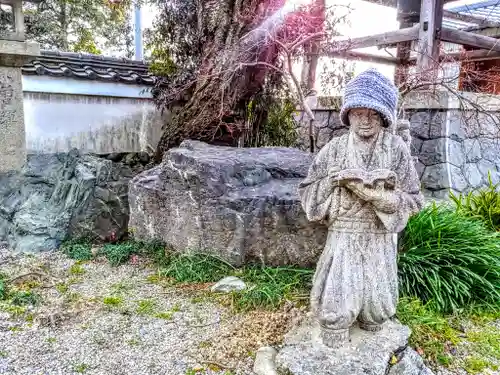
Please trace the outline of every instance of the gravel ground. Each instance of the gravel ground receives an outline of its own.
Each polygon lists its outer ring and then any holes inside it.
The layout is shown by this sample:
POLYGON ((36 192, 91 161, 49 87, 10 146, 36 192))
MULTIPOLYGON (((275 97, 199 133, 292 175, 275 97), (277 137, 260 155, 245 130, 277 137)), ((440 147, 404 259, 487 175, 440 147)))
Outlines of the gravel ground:
POLYGON ((79 264, 57 252, 31 256, 14 255, 6 250, 0 250, 0 270, 17 287, 31 290, 42 296, 36 307, 23 311, 14 311, 11 304, 0 304, 0 374, 33 375, 104 374, 108 375, 135 374, 151 374, 185 375, 198 373, 209 374, 250 374, 256 349, 262 345, 279 343, 282 336, 304 313, 289 307, 277 312, 254 312, 246 314, 234 314, 228 309, 203 297, 209 285, 200 285, 182 289, 162 286, 149 281, 155 270, 145 262, 135 259, 134 263, 111 268, 104 259, 79 264))
MULTIPOLYGON (((142 374, 188 375, 203 374, 239 375, 252 374, 254 353, 260 346, 280 344, 285 333, 305 315, 305 311, 288 306, 277 312, 255 311, 244 314, 236 314, 216 301, 207 292, 212 284, 194 284, 174 287, 161 284, 155 276, 155 268, 144 259, 133 258, 132 262, 112 268, 104 258, 88 262, 78 263, 57 252, 34 255, 17 255, 0 248, 0 271, 16 289, 35 292, 41 298, 35 307, 17 307, 11 303, 0 301, 0 374, 32 375, 81 374, 103 375, 142 374)), ((467 375, 466 370, 439 368, 436 375, 467 375)), ((461 346, 456 354, 464 358, 468 356, 467 346, 461 346)), ((500 375, 499 371, 487 370, 479 373, 486 375, 500 375)), ((494 332, 500 330, 500 321, 492 323, 494 332)))

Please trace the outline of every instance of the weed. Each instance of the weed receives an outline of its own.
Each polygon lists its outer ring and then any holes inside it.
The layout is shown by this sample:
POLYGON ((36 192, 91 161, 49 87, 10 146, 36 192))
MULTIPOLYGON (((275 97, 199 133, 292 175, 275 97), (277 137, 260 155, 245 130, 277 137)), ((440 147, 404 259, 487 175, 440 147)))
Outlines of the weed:
POLYGON ((10 300, 13 305, 20 306, 25 306, 30 305, 34 306, 39 304, 41 300, 41 296, 38 294, 32 291, 19 291, 15 290, 17 291, 12 291, 9 295, 10 300))
POLYGON ((84 363, 79 363, 81 364, 75 364, 74 367, 74 371, 78 373, 83 373, 89 369, 89 365, 88 365, 84 363))
POLYGON ((203 341, 199 343, 198 346, 200 349, 203 348, 207 348, 212 346, 212 343, 208 341, 203 341))
POLYGON ((57 341, 55 337, 48 337, 46 340, 48 343, 53 344, 57 341))
POLYGON ((456 330, 452 328, 449 321, 437 312, 434 307, 430 304, 425 305, 417 299, 402 298, 398 305, 397 316, 400 321, 411 328, 412 332, 410 340, 410 345, 422 352, 424 357, 435 363, 440 363, 443 365, 450 365, 453 360, 448 350, 459 343, 460 339, 456 330))
POLYGON ((7 289, 5 279, 0 276, 0 300, 2 300, 6 298, 7 294, 7 289))
POLYGON ((123 298, 118 296, 108 296, 103 298, 103 302, 106 306, 111 307, 115 307, 121 305, 123 302, 123 298))
POLYGON ((252 309, 261 308, 274 309, 280 307, 285 300, 300 299, 300 295, 307 295, 311 284, 313 270, 288 267, 273 268, 269 267, 254 266, 243 269, 239 275, 249 287, 240 292, 235 292, 231 294, 232 298, 232 305, 239 311, 247 311, 252 309))
POLYGON ((58 292, 62 294, 66 293, 69 289, 69 286, 65 283, 57 283, 55 287, 58 292))
POLYGON ((65 294, 63 299, 64 303, 69 304, 71 304, 76 302, 82 299, 83 297, 80 293, 76 292, 71 292, 66 294, 65 294))
POLYGON ((69 270, 69 273, 74 276, 81 275, 82 275, 85 273, 85 269, 84 268, 80 263, 77 262, 71 266, 69 270))
POLYGON ((140 344, 140 341, 138 339, 134 338, 127 340, 127 344, 131 346, 136 346, 140 344))
POLYGON ((129 260, 131 255, 140 251, 141 247, 139 243, 131 241, 127 242, 112 244, 107 244, 101 249, 101 253, 106 257, 111 266, 117 266, 129 260))
POLYGON ((153 315, 154 311, 156 307, 156 303, 154 300, 146 299, 145 300, 141 300, 137 301, 137 305, 136 313, 140 315, 153 315))
POLYGON ((490 368, 494 370, 496 370, 498 367, 492 364, 488 361, 483 358, 478 357, 474 356, 470 356, 466 358, 466 360, 464 368, 467 372, 469 374, 477 374, 482 372, 486 369, 490 368))
POLYGON ((168 311, 166 312, 156 313, 154 316, 157 318, 167 320, 172 320, 174 313, 172 311, 168 311))
POLYGON ((0 358, 6 358, 8 356, 8 352, 1 350, 0 351, 0 358))
POLYGON ((134 287, 128 282, 126 281, 122 281, 111 285, 111 290, 115 293, 119 293, 126 292, 132 290, 133 290, 134 287))
POLYGON ((26 312, 26 307, 24 306, 16 306, 9 303, 0 303, 0 311, 3 311, 8 313, 17 318, 25 314, 26 312))

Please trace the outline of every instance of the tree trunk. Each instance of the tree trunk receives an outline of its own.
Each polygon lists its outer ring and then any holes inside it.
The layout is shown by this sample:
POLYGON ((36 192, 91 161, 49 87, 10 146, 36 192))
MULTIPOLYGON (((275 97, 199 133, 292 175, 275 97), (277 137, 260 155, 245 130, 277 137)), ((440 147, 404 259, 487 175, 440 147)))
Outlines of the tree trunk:
MULTIPOLYGON (((174 103, 178 109, 174 114, 170 123, 164 125, 163 133, 156 150, 155 161, 160 162, 165 151, 180 144, 185 139, 195 139, 215 144, 237 146, 239 140, 245 133, 245 113, 249 102, 257 95, 263 92, 271 65, 275 67, 278 57, 278 51, 275 45, 264 41, 259 33, 247 33, 258 28, 260 21, 276 8, 276 4, 264 7, 262 1, 246 0, 225 0, 205 4, 202 12, 197 13, 203 17, 196 26, 203 29, 204 41, 199 65, 194 75, 182 89, 182 94, 170 88, 164 89, 156 100, 163 104, 167 102, 174 103)), ((246 126, 257 127, 259 123, 255 122, 246 126)), ((254 118, 261 119, 257 112, 254 118)))

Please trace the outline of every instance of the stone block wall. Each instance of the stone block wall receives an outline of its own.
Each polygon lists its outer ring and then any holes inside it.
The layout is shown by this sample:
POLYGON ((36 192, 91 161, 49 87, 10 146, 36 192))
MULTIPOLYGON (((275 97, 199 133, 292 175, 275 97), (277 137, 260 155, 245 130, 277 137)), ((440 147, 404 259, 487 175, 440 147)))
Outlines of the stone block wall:
POLYGON ((421 100, 411 100, 405 107, 405 115, 410 121, 412 140, 411 152, 419 159, 416 166, 421 179, 422 186, 427 196, 438 198, 447 198, 450 189, 456 192, 466 192, 487 185, 489 172, 494 183, 500 182, 500 100, 482 95, 474 94, 468 94, 470 101, 459 101, 457 97, 442 94, 439 101, 421 100))
MULTIPOLYGON (((493 183, 500 182, 500 98, 491 95, 464 93, 462 98, 444 93, 436 94, 419 93, 405 99, 402 109, 402 117, 408 119, 410 123, 412 137, 411 152, 417 159, 416 167, 420 177, 423 191, 426 196, 439 199, 447 198, 450 189, 456 192, 466 192, 488 184, 488 173, 490 173, 493 183)), ((315 103, 314 111, 316 116, 315 134, 317 135, 317 151, 333 137, 339 135, 348 130, 340 124, 338 109, 315 103)), ((300 112, 297 118, 300 122, 300 147, 305 150, 309 148, 308 125, 306 115, 300 112)))

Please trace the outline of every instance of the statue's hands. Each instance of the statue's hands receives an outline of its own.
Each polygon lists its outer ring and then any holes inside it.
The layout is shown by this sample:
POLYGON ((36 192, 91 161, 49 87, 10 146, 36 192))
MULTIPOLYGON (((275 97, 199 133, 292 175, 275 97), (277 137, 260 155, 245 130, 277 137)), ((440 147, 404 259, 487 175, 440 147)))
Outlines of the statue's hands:
POLYGON ((391 213, 396 211, 398 205, 399 199, 397 192, 392 190, 386 190, 382 188, 378 188, 378 189, 365 186, 363 182, 357 181, 348 181, 345 186, 358 196, 362 200, 372 203, 375 207, 377 209, 384 212, 391 213))

